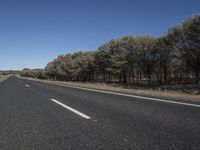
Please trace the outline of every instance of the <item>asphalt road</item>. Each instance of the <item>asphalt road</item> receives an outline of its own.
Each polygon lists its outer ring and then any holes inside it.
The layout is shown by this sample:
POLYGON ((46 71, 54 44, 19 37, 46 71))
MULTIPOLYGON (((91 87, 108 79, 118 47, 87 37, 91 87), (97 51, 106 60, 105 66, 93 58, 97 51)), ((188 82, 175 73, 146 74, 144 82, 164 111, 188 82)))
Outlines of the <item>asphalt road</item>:
POLYGON ((191 102, 195 105, 186 105, 179 100, 178 103, 174 103, 158 101, 112 94, 67 87, 52 85, 29 80, 22 79, 14 77, 11 77, 0 84, 0 150, 89 150, 200 150, 200 106, 198 102, 191 102))

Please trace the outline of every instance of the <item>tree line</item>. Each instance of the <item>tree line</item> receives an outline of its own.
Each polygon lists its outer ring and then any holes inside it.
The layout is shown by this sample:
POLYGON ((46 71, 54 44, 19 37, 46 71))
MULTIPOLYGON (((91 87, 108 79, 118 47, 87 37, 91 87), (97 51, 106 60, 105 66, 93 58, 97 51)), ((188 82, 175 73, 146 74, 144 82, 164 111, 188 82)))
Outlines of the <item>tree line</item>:
POLYGON ((110 41, 100 46, 96 51, 82 52, 78 52, 71 54, 61 55, 52 61, 48 63, 44 70, 30 70, 24 69, 21 73, 22 76, 27 76, 39 78, 45 78, 57 80, 72 81, 104 82, 112 82, 128 84, 148 83, 151 84, 153 83, 161 85, 165 84, 194 84, 199 85, 200 67, 200 15, 194 15, 180 24, 172 28, 170 28, 166 34, 160 37, 146 36, 128 36, 113 40, 110 41))
POLYGON ((14 75, 20 73, 20 71, 16 70, 0 70, 0 76, 3 75, 1 76, 10 75, 14 75))

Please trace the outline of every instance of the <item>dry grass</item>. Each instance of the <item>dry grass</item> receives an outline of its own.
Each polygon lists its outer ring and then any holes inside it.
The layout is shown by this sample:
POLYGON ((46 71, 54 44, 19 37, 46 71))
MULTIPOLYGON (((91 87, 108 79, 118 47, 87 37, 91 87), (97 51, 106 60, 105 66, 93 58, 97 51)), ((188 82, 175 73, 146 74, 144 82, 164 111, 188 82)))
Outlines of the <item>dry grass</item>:
POLYGON ((3 76, 5 75, 0 75, 0 82, 1 82, 8 78, 10 76, 7 75, 3 76))
POLYGON ((100 83, 90 83, 74 82, 70 82, 54 81, 48 80, 30 79, 32 80, 36 80, 41 82, 48 83, 56 85, 68 86, 72 86, 83 87, 88 88, 101 90, 122 93, 136 95, 149 96, 158 97, 162 97, 167 99, 171 98, 172 99, 192 100, 200 100, 200 95, 196 94, 189 94, 173 91, 165 91, 146 89, 136 89, 126 88, 122 86, 115 87, 110 84, 100 83))

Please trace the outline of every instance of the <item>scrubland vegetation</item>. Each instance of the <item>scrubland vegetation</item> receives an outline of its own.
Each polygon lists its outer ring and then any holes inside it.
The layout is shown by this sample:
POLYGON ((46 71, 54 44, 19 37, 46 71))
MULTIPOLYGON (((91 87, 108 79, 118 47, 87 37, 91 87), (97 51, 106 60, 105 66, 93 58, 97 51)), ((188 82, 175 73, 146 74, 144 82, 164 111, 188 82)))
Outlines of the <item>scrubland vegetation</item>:
POLYGON ((44 70, 38 69, 33 70, 29 69, 25 69, 21 72, 21 76, 31 77, 43 79, 49 79, 65 81, 81 81, 94 82, 117 83, 121 83, 125 85, 154 85, 158 86, 165 85, 181 85, 186 87, 193 86, 199 87, 200 71, 200 15, 194 15, 182 23, 168 30, 166 34, 160 37, 146 36, 127 36, 117 39, 112 40, 100 46, 97 50, 84 52, 82 51, 71 54, 61 55, 52 61, 48 63, 44 70))

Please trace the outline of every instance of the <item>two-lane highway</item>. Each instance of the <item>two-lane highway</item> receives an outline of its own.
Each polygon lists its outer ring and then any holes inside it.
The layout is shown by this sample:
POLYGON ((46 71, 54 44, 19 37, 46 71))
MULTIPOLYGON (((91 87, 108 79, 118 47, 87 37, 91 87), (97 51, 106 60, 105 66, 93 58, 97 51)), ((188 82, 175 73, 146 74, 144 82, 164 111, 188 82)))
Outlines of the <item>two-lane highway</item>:
POLYGON ((181 150, 200 150, 200 105, 198 102, 190 104, 180 101, 176 103, 154 99, 132 97, 124 95, 100 92, 93 90, 86 90, 79 88, 66 87, 48 84, 14 77, 11 77, 0 84, 0 149, 5 150, 65 150, 96 150, 100 149, 111 150, 181 150))

